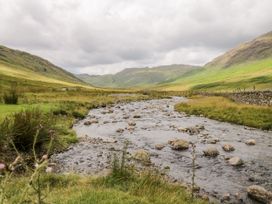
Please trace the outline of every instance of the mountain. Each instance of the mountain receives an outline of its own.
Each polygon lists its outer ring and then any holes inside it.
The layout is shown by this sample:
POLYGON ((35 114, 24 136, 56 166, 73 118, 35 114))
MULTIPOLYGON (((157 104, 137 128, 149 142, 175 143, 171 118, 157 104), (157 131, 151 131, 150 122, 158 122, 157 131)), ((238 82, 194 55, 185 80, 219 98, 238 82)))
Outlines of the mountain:
POLYGON ((245 89, 249 90, 256 89, 272 89, 272 32, 269 32, 249 42, 243 43, 221 55, 205 65, 204 68, 190 75, 184 75, 172 82, 162 85, 157 88, 164 90, 186 90, 190 89, 197 90, 227 90, 232 91, 238 89, 245 89))
POLYGON ((272 57, 272 31, 270 32, 265 34, 249 42, 244 43, 231 50, 209 62, 206 66, 209 67, 219 67, 226 68, 236 64, 240 64, 245 62, 252 61, 261 60, 267 58, 272 57))
POLYGON ((64 81, 73 82, 80 82, 80 80, 70 73, 42 58, 22 51, 12 49, 2 46, 0 46, 0 63, 3 64, 9 65, 15 68, 22 69, 24 68, 34 72, 37 73, 53 78, 60 79, 64 81))
POLYGON ((91 75, 83 74, 77 75, 77 77, 90 84, 101 87, 113 87, 117 88, 134 87, 145 87, 158 85, 158 84, 172 81, 181 76, 191 71, 201 69, 197 66, 185 65, 166 65, 164 66, 155 67, 149 68, 127 68, 122 71, 115 74, 99 75, 91 75))
POLYGON ((3 87, 15 82, 22 86, 27 86, 36 87, 41 86, 45 87, 50 85, 51 87, 58 86, 87 86, 86 84, 71 73, 68 72, 46 60, 40 57, 21 51, 8 48, 4 46, 0 46, 0 86, 3 87))

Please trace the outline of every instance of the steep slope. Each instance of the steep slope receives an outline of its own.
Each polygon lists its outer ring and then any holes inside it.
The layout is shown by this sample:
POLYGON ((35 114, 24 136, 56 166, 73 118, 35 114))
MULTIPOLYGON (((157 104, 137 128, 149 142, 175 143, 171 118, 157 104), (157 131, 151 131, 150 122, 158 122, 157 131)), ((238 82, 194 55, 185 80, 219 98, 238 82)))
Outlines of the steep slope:
POLYGON ((206 67, 219 67, 226 68, 236 64, 244 63, 244 62, 260 60, 267 58, 272 57, 272 31, 270 32, 265 34, 249 42, 244 43, 216 58, 212 61, 207 64, 206 67))
POLYGON ((183 65, 168 65, 164 66, 149 68, 132 68, 126 69, 113 75, 92 75, 92 76, 84 74, 78 76, 79 78, 88 83, 92 84, 96 86, 105 87, 117 87, 121 88, 128 87, 140 87, 153 86, 162 83, 166 81, 172 81, 190 71, 199 69, 201 68, 197 66, 183 65))
POLYGON ((2 46, 0 46, 0 64, 5 65, 11 67, 15 69, 27 69, 27 71, 31 71, 51 78, 58 79, 68 82, 82 82, 72 74, 66 71, 61 68, 56 66, 48 61, 40 57, 24 52, 17 50, 12 49, 2 46))
POLYGON ((182 76, 172 82, 159 87, 160 89, 167 90, 186 90, 190 89, 205 90, 221 90, 250 89, 272 89, 272 31, 249 42, 242 44, 220 56, 205 65, 203 69, 190 75, 182 76))
POLYGON ((0 90, 8 87, 12 84, 16 82, 20 87, 31 89, 50 88, 68 86, 79 86, 91 88, 91 87, 70 73, 44 59, 34 55, 24 52, 17 50, 11 49, 0 45, 0 90))

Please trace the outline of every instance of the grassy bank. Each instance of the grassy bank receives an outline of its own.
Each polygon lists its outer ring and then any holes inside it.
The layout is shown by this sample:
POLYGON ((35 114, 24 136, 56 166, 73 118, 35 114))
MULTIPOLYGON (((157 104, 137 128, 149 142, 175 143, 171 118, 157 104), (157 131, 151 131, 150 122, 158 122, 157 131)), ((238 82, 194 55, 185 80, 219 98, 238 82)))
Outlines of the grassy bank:
MULTIPOLYGON (((205 201, 198 199, 191 200, 191 196, 185 188, 177 184, 171 184, 164 180, 159 176, 148 173, 144 173, 140 175, 132 175, 125 179, 121 177, 117 178, 111 175, 106 177, 94 178, 75 175, 62 175, 48 174, 43 176, 41 181, 42 185, 42 190, 43 200, 45 203, 64 204, 113 204, 166 204, 164 203, 173 204, 179 203, 184 204, 202 204, 206 203, 205 201)), ((17 178, 19 177, 10 180, 6 187, 6 200, 11 204, 19 203, 22 198, 22 194, 28 183, 28 177, 17 178)), ((37 201, 37 194, 30 188, 27 196, 23 199, 25 203, 31 203, 37 201)))
POLYGON ((254 105, 250 105, 240 104, 234 102, 229 99, 222 97, 195 96, 191 98, 191 99, 188 103, 184 103, 178 104, 175 107, 177 111, 184 112, 191 115, 202 115, 209 118, 221 121, 224 121, 237 124, 244 125, 257 128, 268 130, 272 130, 272 111, 271 107, 266 107, 254 105))

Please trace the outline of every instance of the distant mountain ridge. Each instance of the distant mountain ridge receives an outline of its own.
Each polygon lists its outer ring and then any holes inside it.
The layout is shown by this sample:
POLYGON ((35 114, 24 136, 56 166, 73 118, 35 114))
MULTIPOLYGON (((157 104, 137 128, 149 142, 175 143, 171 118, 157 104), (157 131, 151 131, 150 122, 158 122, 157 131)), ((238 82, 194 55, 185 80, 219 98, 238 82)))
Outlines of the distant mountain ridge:
POLYGON ((102 87, 113 87, 118 88, 131 87, 135 87, 154 86, 161 83, 168 81, 172 81, 190 71, 202 68, 198 66, 186 65, 174 65, 167 65, 155 67, 148 68, 128 68, 121 71, 115 74, 97 75, 80 74, 76 76, 86 82, 95 86, 102 87))

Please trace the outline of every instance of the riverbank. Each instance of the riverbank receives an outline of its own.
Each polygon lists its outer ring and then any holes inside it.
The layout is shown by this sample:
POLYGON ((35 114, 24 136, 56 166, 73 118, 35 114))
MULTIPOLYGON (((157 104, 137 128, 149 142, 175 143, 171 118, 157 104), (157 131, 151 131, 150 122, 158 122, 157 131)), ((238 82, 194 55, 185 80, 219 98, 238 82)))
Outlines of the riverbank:
POLYGON ((251 105, 236 103, 227 98, 218 96, 192 96, 190 100, 185 103, 176 104, 175 109, 180 112, 184 112, 190 115, 196 115, 200 116, 201 115, 211 119, 215 119, 215 120, 228 122, 241 125, 267 130, 272 130, 272 108, 267 106, 251 105))

